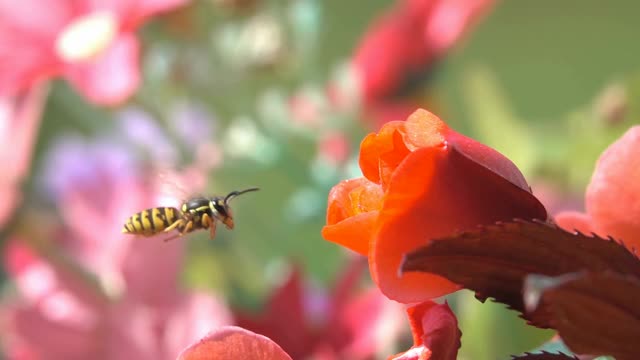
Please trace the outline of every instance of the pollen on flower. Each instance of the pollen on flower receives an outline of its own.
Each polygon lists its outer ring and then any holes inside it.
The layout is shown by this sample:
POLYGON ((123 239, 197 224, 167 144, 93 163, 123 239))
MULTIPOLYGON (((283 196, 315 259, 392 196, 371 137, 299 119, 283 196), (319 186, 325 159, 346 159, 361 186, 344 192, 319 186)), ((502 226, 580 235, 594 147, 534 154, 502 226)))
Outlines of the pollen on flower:
POLYGON ((97 11, 78 18, 67 25, 59 35, 55 44, 57 54, 64 60, 70 62, 85 62, 94 59, 104 52, 113 42, 117 34, 118 26, 118 21, 116 16, 112 12, 106 11, 97 11))

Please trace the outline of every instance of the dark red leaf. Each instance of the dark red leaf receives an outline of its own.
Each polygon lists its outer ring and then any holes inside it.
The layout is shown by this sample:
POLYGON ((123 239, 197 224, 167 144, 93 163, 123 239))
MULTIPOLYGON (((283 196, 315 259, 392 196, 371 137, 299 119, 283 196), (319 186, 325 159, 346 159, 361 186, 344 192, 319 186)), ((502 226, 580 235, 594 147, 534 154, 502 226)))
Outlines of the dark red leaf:
POLYGON ((570 356, 562 353, 555 353, 541 352, 539 353, 525 353, 524 355, 512 356, 512 360, 578 360, 578 358, 574 356, 570 356))
POLYGON ((525 282, 525 296, 527 308, 532 311, 529 316, 537 322, 538 313, 543 312, 544 321, 549 321, 550 326, 557 329, 565 344, 575 353, 597 355, 612 355, 618 360, 637 359, 640 354, 640 292, 640 279, 633 276, 609 272, 581 272, 553 278, 537 275, 530 275, 525 282))
MULTIPOLYGON (((492 298, 524 314, 522 291, 524 278, 530 274, 554 276, 585 270, 596 271, 610 271, 640 277, 640 262, 636 256, 622 245, 610 239, 605 239, 567 232, 552 224, 526 221, 516 221, 483 227, 478 230, 443 239, 431 240, 429 244, 408 254, 401 266, 402 272, 417 271, 435 273, 476 292, 476 297, 482 301, 492 298)), ((542 316, 538 316, 534 325, 544 328, 549 327, 542 316)))

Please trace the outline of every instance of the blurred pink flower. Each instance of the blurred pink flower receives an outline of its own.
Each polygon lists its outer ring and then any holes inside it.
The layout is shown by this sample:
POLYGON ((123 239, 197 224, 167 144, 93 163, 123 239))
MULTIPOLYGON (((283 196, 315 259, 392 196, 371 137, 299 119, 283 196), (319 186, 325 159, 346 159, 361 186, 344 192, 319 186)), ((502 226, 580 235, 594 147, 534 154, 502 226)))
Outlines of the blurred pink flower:
POLYGON ((0 156, 0 161, 3 165, 3 169, 0 175, 0 229, 4 225, 19 202, 21 197, 19 186, 28 173, 31 162, 31 158, 44 105, 47 89, 40 86, 34 88, 22 95, 9 98, 0 98, 0 156))
MULTIPOLYGON (((157 304, 141 301, 140 296, 130 296, 131 289, 117 297, 107 298, 81 274, 68 268, 62 264, 39 256, 14 237, 5 253, 6 266, 22 297, 4 303, 2 309, 3 341, 9 360, 32 359, 141 359, 174 359, 184 347, 201 337, 211 328, 229 324, 231 319, 228 310, 217 298, 201 293, 185 293, 169 286, 164 287, 162 291, 173 294, 165 297, 173 300, 157 304)), ((139 276, 147 276, 149 281, 167 274, 152 273, 159 269, 154 267, 139 276)), ((139 253, 135 255, 149 258, 149 254, 139 253)))
POLYGON ((272 294, 260 315, 236 311, 236 325, 246 329, 264 335, 277 343, 294 359, 312 358, 328 360, 335 359, 370 359, 394 342, 400 333, 403 316, 402 306, 385 298, 374 288, 364 291, 356 292, 356 284, 366 266, 359 258, 355 257, 330 293, 318 295, 305 291, 302 276, 299 270, 295 269, 284 284, 272 294))
POLYGON ((190 167, 178 173, 169 168, 164 168, 160 178, 153 164, 145 169, 131 156, 127 145, 107 138, 89 143, 78 137, 66 137, 52 147, 46 158, 42 176, 47 193, 55 202, 66 227, 73 235, 63 239, 65 248, 84 266, 96 273, 113 288, 126 288, 131 297, 137 293, 153 302, 171 301, 172 291, 166 290, 176 288, 184 249, 183 241, 163 242, 161 238, 141 239, 121 233, 122 224, 131 215, 141 210, 155 206, 178 206, 187 194, 182 191, 187 188, 197 193, 206 186, 206 174, 196 167, 190 167))
POLYGON ((285 352, 274 342, 266 337, 235 326, 226 326, 215 330, 199 341, 190 346, 181 353, 178 360, 206 360, 229 359, 274 360, 291 360, 291 357, 285 352))
POLYGON ((587 188, 585 198, 586 213, 571 211, 563 212, 557 215, 555 219, 559 225, 569 231, 578 230, 586 234, 595 233, 603 237, 611 236, 617 240, 622 241, 628 246, 640 250, 640 184, 637 180, 640 176, 640 126, 633 126, 624 135, 605 150, 597 162, 591 181, 587 188))
POLYGON ((168 199, 159 190, 158 184, 145 180, 146 174, 138 171, 135 162, 116 144, 106 142, 89 145, 76 138, 54 148, 47 160, 51 166, 44 171, 49 191, 59 208, 63 223, 60 231, 45 231, 50 241, 55 242, 55 252, 35 252, 19 239, 14 239, 6 253, 6 266, 23 299, 4 309, 5 345, 13 359, 173 359, 187 345, 205 334, 208 329, 230 323, 231 315, 221 301, 210 295, 181 291, 179 284, 185 241, 163 242, 161 238, 142 239, 121 234, 122 223, 129 215, 168 199), (93 285, 83 273, 96 278, 99 286, 93 285))
POLYGON ((140 72, 138 68, 139 44, 135 36, 136 29, 150 17, 158 13, 170 10, 184 4, 189 0, 154 0, 136 1, 114 0, 0 0, 0 87, 0 96, 13 95, 30 87, 40 80, 61 76, 65 78, 90 101, 102 105, 113 105, 125 101, 137 88, 140 81, 140 72))
POLYGON ((327 162, 337 165, 345 162, 350 154, 350 146, 349 141, 345 134, 341 132, 332 132, 323 135, 320 137, 318 147, 318 157, 327 162))
MULTIPOLYGON (((267 337, 240 327, 226 326, 215 330, 199 341, 191 345, 180 354, 178 360, 248 359, 265 360, 316 359, 351 359, 374 358, 373 354, 366 356, 362 353, 342 353, 336 354, 326 348, 321 352, 293 355, 284 351, 278 343, 267 337)), ((457 324, 457 319, 447 304, 437 304, 431 301, 427 301, 411 307, 407 310, 413 335, 414 345, 407 351, 388 358, 392 360, 455 360, 461 344, 460 340, 461 334, 457 324)), ((371 315, 371 308, 363 307, 353 310, 359 312, 359 319, 367 323, 366 319, 371 315)), ((383 328, 379 338, 394 337, 393 329, 383 328)), ((288 318, 282 317, 283 327, 287 324, 288 318)), ((290 335, 296 335, 295 329, 289 329, 290 335)), ((282 315, 286 315, 286 308, 282 308, 282 315)), ((339 329, 335 336, 343 336, 339 329)), ((367 325, 361 324, 363 328, 367 325)))
POLYGON ((303 92, 299 92, 290 97, 288 103, 288 109, 292 119, 294 121, 295 125, 311 129, 318 129, 327 120, 323 119, 325 109, 318 101, 319 100, 303 92))

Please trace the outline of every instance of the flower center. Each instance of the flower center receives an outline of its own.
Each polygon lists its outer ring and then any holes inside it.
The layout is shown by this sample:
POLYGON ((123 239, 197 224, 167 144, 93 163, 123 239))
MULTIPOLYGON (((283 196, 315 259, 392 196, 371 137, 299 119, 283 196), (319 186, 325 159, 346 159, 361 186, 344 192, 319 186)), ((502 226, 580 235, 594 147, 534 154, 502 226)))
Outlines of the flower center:
POLYGON ((113 13, 108 11, 98 11, 79 17, 64 28, 58 36, 55 46, 57 54, 66 61, 71 62, 80 62, 93 60, 104 52, 113 41, 117 33, 118 23, 117 19, 113 13))

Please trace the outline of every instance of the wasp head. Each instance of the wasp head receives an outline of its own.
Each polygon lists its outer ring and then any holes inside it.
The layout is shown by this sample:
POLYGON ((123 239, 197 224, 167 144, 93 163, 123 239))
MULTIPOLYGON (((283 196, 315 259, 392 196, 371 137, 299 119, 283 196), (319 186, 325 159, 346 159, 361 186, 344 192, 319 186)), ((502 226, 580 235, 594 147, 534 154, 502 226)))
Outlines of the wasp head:
POLYGON ((218 215, 221 222, 229 229, 234 229, 234 223, 229 204, 230 200, 240 195, 248 192, 260 190, 257 188, 251 188, 240 191, 234 191, 229 193, 226 197, 222 198, 215 198, 210 201, 210 205, 211 209, 215 211, 218 215))

